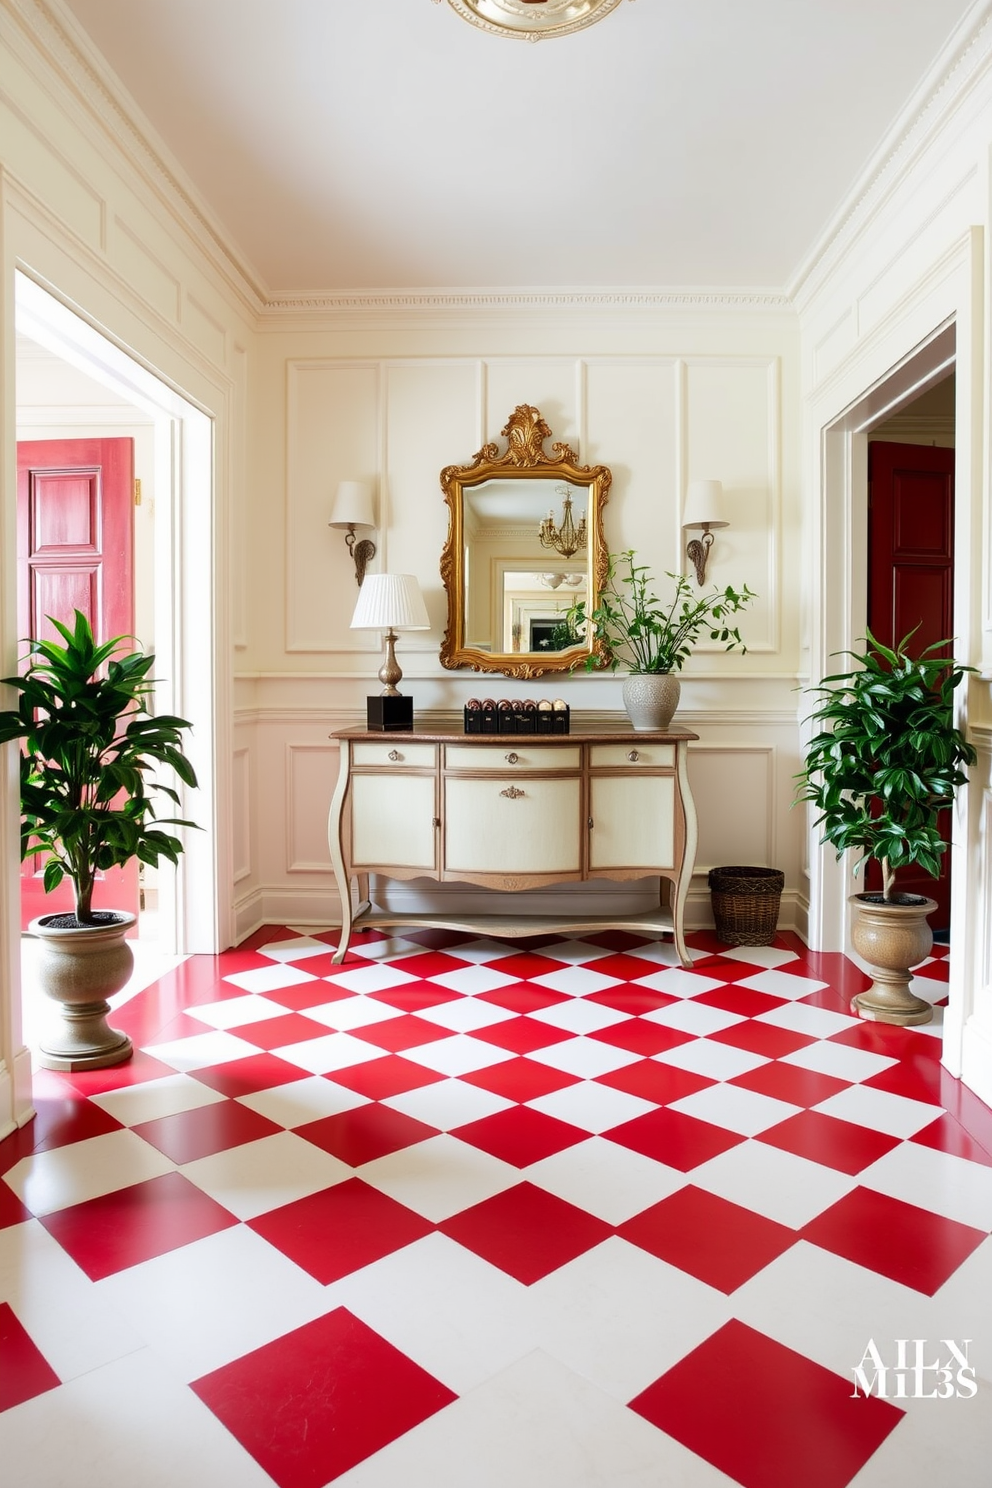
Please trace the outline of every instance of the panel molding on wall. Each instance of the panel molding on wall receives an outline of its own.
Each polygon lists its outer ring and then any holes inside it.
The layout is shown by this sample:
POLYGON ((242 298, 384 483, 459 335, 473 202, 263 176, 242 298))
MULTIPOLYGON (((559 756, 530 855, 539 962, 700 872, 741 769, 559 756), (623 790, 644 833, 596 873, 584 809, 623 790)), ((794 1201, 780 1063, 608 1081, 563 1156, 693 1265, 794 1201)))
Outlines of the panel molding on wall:
POLYGON ((253 817, 251 806, 251 751, 248 745, 234 748, 232 755, 232 797, 234 806, 233 819, 233 882, 238 883, 252 874, 251 840, 251 828, 253 817))
POLYGON ((285 863, 287 873, 332 873, 327 843, 327 815, 333 784, 337 774, 337 748, 328 744, 287 741, 285 745, 286 770, 285 775, 285 863))
POLYGON ((707 874, 711 867, 725 866, 730 862, 774 867, 778 843, 775 785, 778 748, 774 744, 712 743, 701 740, 689 746, 689 777, 699 823, 699 842, 695 875, 707 874), (716 818, 725 830, 731 821, 739 829, 726 854, 713 852, 713 823, 716 818), (727 791, 728 763, 730 759, 751 762, 746 786, 736 783, 731 793, 727 791), (720 802, 720 809, 712 818, 705 807, 709 798, 720 802))

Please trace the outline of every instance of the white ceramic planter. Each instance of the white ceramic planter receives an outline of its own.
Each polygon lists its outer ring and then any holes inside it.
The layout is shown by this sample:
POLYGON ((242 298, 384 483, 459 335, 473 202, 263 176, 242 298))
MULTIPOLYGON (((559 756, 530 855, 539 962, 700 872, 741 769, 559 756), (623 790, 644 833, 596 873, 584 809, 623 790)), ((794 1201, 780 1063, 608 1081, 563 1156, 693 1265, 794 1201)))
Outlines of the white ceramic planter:
POLYGON ((680 696, 680 681, 675 673, 632 673, 624 680, 622 693, 624 705, 635 731, 659 731, 667 729, 677 708, 680 696))

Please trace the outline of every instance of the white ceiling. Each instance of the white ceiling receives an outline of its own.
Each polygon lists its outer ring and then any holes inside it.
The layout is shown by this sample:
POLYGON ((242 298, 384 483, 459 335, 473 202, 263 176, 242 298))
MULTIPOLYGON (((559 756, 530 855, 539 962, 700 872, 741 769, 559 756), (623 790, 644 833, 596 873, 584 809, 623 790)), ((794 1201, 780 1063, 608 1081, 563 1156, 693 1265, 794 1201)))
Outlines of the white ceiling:
POLYGON ((656 287, 781 289, 788 284, 965 15, 989 8, 986 0, 631 0, 584 32, 535 43, 485 34, 432 0, 62 0, 171 150, 254 277, 273 295, 378 288, 656 287))

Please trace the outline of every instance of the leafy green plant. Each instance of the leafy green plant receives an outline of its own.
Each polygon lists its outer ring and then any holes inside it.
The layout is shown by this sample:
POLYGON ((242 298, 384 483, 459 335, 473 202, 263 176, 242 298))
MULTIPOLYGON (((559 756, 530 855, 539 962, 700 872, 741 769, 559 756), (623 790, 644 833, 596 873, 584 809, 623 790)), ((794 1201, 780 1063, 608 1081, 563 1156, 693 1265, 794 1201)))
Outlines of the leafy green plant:
POLYGON ((570 622, 569 615, 563 615, 555 623, 546 639, 539 642, 540 649, 552 651, 560 651, 581 643, 583 638, 582 632, 577 630, 570 622))
MULTIPOLYGON (((581 631, 591 626, 594 637, 604 645, 612 669, 623 663, 633 673, 664 673, 681 670, 703 630, 711 640, 723 642, 726 650, 747 649, 737 629, 729 625, 726 617, 741 612, 756 596, 745 584, 739 591, 730 586, 699 595, 685 575, 667 573, 674 585, 673 597, 666 605, 650 591, 654 581, 648 567, 636 563, 634 549, 608 556, 607 576, 595 608, 589 612, 583 600, 567 612, 571 628, 581 631)), ((587 671, 602 663, 600 656, 593 654, 584 660, 587 671)))
POLYGON ((976 763, 976 751, 953 722, 953 694, 967 672, 976 670, 937 653, 949 650, 949 641, 938 642, 914 657, 907 651, 913 632, 890 650, 867 632, 865 653, 842 652, 856 663, 855 669, 829 676, 811 690, 821 701, 809 720, 817 729, 806 748, 797 800, 811 803, 820 813, 815 823, 823 840, 834 845, 838 858, 849 848, 862 850, 855 872, 872 857, 881 865, 884 900, 892 901, 895 869, 915 863, 936 878, 946 846, 939 832, 939 814, 951 807, 956 789, 968 780, 961 766, 976 763))
POLYGON ((138 651, 116 656, 130 638, 118 636, 98 647, 86 617, 76 610, 74 630, 49 620, 66 642, 30 641, 29 664, 24 675, 1 680, 21 693, 18 709, 0 712, 0 743, 21 739, 21 859, 43 857, 46 893, 68 877, 74 886, 76 918, 81 925, 95 923, 91 897, 97 873, 136 858, 153 866, 162 858, 177 863, 182 842, 161 827, 196 825, 177 817, 156 818, 155 797, 160 794, 179 804, 175 789, 150 776, 157 766, 166 765, 190 788, 197 784, 193 767, 182 751, 182 731, 192 726, 180 717, 150 715, 143 703, 155 686, 148 676, 155 656, 138 651))

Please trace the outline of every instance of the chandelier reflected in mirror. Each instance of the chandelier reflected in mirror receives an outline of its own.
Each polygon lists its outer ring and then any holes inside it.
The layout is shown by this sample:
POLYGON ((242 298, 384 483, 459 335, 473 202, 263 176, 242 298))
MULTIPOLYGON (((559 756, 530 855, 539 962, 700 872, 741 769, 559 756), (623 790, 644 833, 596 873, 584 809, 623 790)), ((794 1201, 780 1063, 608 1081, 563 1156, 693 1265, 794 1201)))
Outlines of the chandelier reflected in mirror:
POLYGON ((621 0, 448 0, 451 7, 471 24, 493 33, 533 41, 568 34, 592 25, 618 6, 621 0))
POLYGON ((563 498, 562 518, 560 526, 555 523, 553 507, 549 512, 548 516, 541 521, 538 531, 540 541, 543 547, 556 551, 566 558, 571 558, 578 549, 587 546, 587 531, 585 514, 582 515, 577 527, 572 516, 572 496, 569 487, 562 485, 556 487, 556 494, 563 498))

